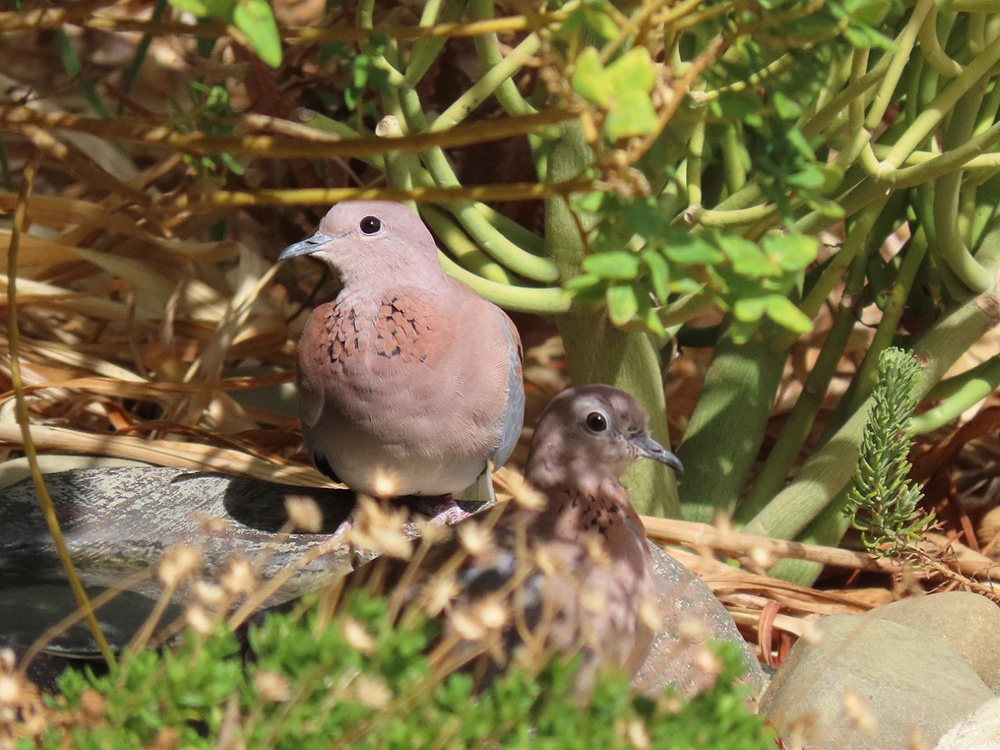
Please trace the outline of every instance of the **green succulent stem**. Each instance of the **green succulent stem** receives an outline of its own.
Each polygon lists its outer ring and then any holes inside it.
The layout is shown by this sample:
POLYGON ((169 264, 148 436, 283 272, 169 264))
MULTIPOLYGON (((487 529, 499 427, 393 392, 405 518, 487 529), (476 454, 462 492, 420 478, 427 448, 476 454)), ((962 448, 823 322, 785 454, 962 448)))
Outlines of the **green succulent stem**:
POLYGON ((940 403, 913 418, 912 428, 916 434, 928 433, 941 427, 956 419, 963 413, 985 399, 1000 386, 1000 354, 995 356, 961 374, 942 381, 928 394, 928 399, 940 399, 940 403))
POLYGON ((752 487, 738 506, 733 520, 744 525, 762 511, 778 492, 794 465, 811 430, 855 325, 855 303, 864 283, 867 255, 857 255, 851 265, 838 311, 817 358, 804 384, 803 389, 752 487))
MULTIPOLYGON (((474 37, 474 43, 478 57, 488 72, 484 79, 492 75, 500 82, 494 87, 497 100, 509 115, 533 113, 536 109, 523 98, 511 78, 523 65, 527 58, 536 53, 540 45, 540 40, 536 34, 531 34, 516 48, 512 54, 505 57, 501 52, 497 34, 485 34, 474 37)), ((494 17, 494 0, 471 0, 470 7, 471 15, 477 20, 488 20, 494 17)))
POLYGON ((731 516, 762 444, 766 425, 786 359, 785 351, 775 351, 764 338, 738 345, 724 335, 717 345, 704 379, 702 390, 678 453, 686 468, 681 488, 681 508, 685 519, 711 523, 718 512, 731 516))
POLYGON ((421 208, 420 213, 434 233, 445 245, 450 255, 459 265, 486 280, 494 283, 510 285, 513 281, 507 271, 479 249, 479 248, 457 224, 449 213, 433 205, 427 205, 421 208))
POLYGON ((568 312, 571 304, 571 296, 559 287, 525 287, 491 281, 460 266, 448 255, 440 252, 439 256, 446 273, 464 282, 485 297, 500 306, 512 311, 533 313, 543 315, 556 315, 568 312))
MULTIPOLYGON (((418 39, 413 43, 403 80, 405 85, 411 88, 417 85, 437 59, 443 49, 447 39, 442 37, 418 39)), ((421 16, 419 26, 424 27, 432 26, 438 23, 453 23, 460 20, 467 4, 461 0, 457 0, 447 3, 442 14, 441 8, 442 0, 429 0, 424 6, 421 16)))
POLYGON ((847 414, 853 414, 868 397, 875 385, 879 360, 882 354, 891 343, 895 335, 913 284, 928 247, 927 237, 921 226, 906 247, 898 273, 882 312, 882 317, 862 362, 829 422, 826 435, 832 434, 847 414))

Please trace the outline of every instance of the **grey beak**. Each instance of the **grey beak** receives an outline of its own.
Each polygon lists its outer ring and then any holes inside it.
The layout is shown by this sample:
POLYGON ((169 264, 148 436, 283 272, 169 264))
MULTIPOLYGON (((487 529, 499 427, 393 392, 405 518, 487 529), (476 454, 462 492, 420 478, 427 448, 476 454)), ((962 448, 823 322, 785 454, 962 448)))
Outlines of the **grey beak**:
POLYGON ((679 473, 684 473, 683 465, 676 455, 669 451, 656 441, 651 438, 648 433, 644 432, 633 437, 629 440, 639 456, 651 459, 666 465, 679 473))
POLYGON ((279 261, 310 254, 314 252, 333 238, 318 231, 316 234, 306 239, 288 246, 281 253, 278 257, 279 261))

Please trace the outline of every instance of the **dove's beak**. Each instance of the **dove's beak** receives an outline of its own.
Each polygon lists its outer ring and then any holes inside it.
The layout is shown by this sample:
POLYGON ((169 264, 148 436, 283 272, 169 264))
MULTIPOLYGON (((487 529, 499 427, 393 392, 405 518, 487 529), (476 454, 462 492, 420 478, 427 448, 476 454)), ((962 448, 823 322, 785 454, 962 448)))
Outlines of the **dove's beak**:
POLYGON ((317 233, 306 239, 288 246, 281 253, 278 257, 279 261, 310 254, 314 252, 324 245, 332 240, 333 238, 321 232, 317 233))
POLYGON ((648 433, 644 432, 630 438, 629 441, 639 457, 648 458, 668 466, 680 474, 684 471, 683 466, 677 456, 650 437, 648 433))

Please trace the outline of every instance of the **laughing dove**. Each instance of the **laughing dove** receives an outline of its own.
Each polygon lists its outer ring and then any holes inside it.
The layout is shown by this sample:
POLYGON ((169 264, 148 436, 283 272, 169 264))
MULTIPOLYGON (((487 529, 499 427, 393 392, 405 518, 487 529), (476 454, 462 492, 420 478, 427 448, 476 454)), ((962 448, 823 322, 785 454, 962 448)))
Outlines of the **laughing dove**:
POLYGON ((519 333, 504 312, 468 287, 443 272, 432 235, 416 215, 400 203, 376 201, 338 203, 324 217, 316 234, 283 250, 278 260, 311 254, 337 271, 344 287, 333 301, 317 306, 307 322, 298 346, 298 383, 302 429, 306 447, 319 471, 359 492, 380 497, 456 494, 482 479, 489 489, 489 468, 502 466, 514 449, 523 423, 524 400, 519 333))
POLYGON ((488 680, 520 644, 532 644, 548 652, 585 654, 578 681, 586 688, 601 665, 613 666, 634 676, 649 654, 658 621, 654 573, 645 530, 620 481, 621 473, 638 458, 650 458, 682 471, 680 460, 648 435, 646 413, 630 395, 608 386, 597 385, 568 389, 552 400, 537 424, 524 477, 546 502, 539 504, 514 500, 490 512, 499 514, 470 529, 464 527, 481 522, 471 518, 459 525, 457 535, 432 547, 422 556, 418 571, 405 571, 406 563, 390 560, 359 573, 362 581, 378 580, 392 587, 402 579, 408 582, 395 596, 418 603, 431 615, 446 611, 444 637, 458 643, 457 661, 473 661, 472 670, 488 680), (451 590, 451 602, 442 607, 440 592, 451 590), (487 541, 481 531, 490 529, 487 541))

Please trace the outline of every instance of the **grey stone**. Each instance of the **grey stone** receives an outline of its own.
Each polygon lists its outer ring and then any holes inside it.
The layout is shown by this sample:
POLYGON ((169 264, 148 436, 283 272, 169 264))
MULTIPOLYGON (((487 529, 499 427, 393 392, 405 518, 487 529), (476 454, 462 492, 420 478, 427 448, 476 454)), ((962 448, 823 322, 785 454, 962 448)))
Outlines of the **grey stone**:
POLYGON ((985 597, 969 592, 954 591, 924 595, 901 600, 872 610, 865 616, 896 622, 941 640, 964 657, 988 687, 995 693, 1000 692, 1000 607, 985 597))
POLYGON ((915 733, 931 747, 950 729, 994 696, 961 655, 937 639, 893 621, 859 616, 837 615, 824 618, 816 626, 815 637, 799 639, 763 696, 761 710, 789 743, 800 739, 809 750, 885 750, 910 748, 915 733))
POLYGON ((951 729, 936 746, 935 750, 1000 750, 1000 698, 994 698, 976 711, 964 721, 951 729))
MULTIPOLYGON (((84 585, 94 590, 117 587, 132 574, 154 571, 163 553, 173 545, 189 545, 199 548, 206 575, 219 574, 233 557, 261 560, 259 575, 267 580, 282 570, 298 569, 267 604, 281 604, 348 572, 354 565, 372 559, 372 553, 349 548, 344 542, 355 504, 354 494, 343 490, 305 488, 214 474, 159 467, 83 469, 47 475, 46 482, 73 562, 84 585), (323 514, 321 533, 277 533, 286 522, 285 500, 303 496, 314 500, 323 514), (306 555, 315 558, 303 564, 306 555)), ((30 641, 65 615, 67 591, 61 564, 39 507, 33 483, 29 478, 0 491, 0 589, 7 599, 0 602, 0 635, 7 632, 7 640, 30 641), (28 622, 37 624, 34 633, 24 631, 28 622), (18 607, 32 607, 33 617, 18 607)), ((408 504, 415 513, 434 523, 452 523, 470 515, 452 501, 421 497, 408 504)), ((153 574, 129 587, 136 596, 129 604, 137 613, 161 593, 153 574)), ((78 629, 59 642, 68 650, 75 650, 82 631, 78 629)), ((108 626, 127 639, 130 630, 127 622, 114 627, 118 614, 108 626)), ((411 523, 405 531, 416 537, 416 526, 411 523)), ((186 592, 182 590, 176 599, 182 603, 186 592)))
POLYGON ((637 689, 648 694, 660 693, 667 685, 676 685, 683 695, 692 695, 711 686, 715 677, 697 664, 697 656, 701 644, 708 639, 736 643, 746 666, 745 681, 760 689, 766 680, 759 664, 726 609, 704 582, 681 563, 657 546, 650 544, 657 581, 658 604, 664 617, 650 655, 632 683, 637 689))
MULTIPOLYGON (((132 467, 149 466, 149 464, 135 460, 73 454, 68 455, 56 454, 41 454, 36 457, 42 474, 49 474, 85 468, 132 467)), ((29 461, 25 458, 17 458, 0 463, 0 490, 30 477, 29 461)))

